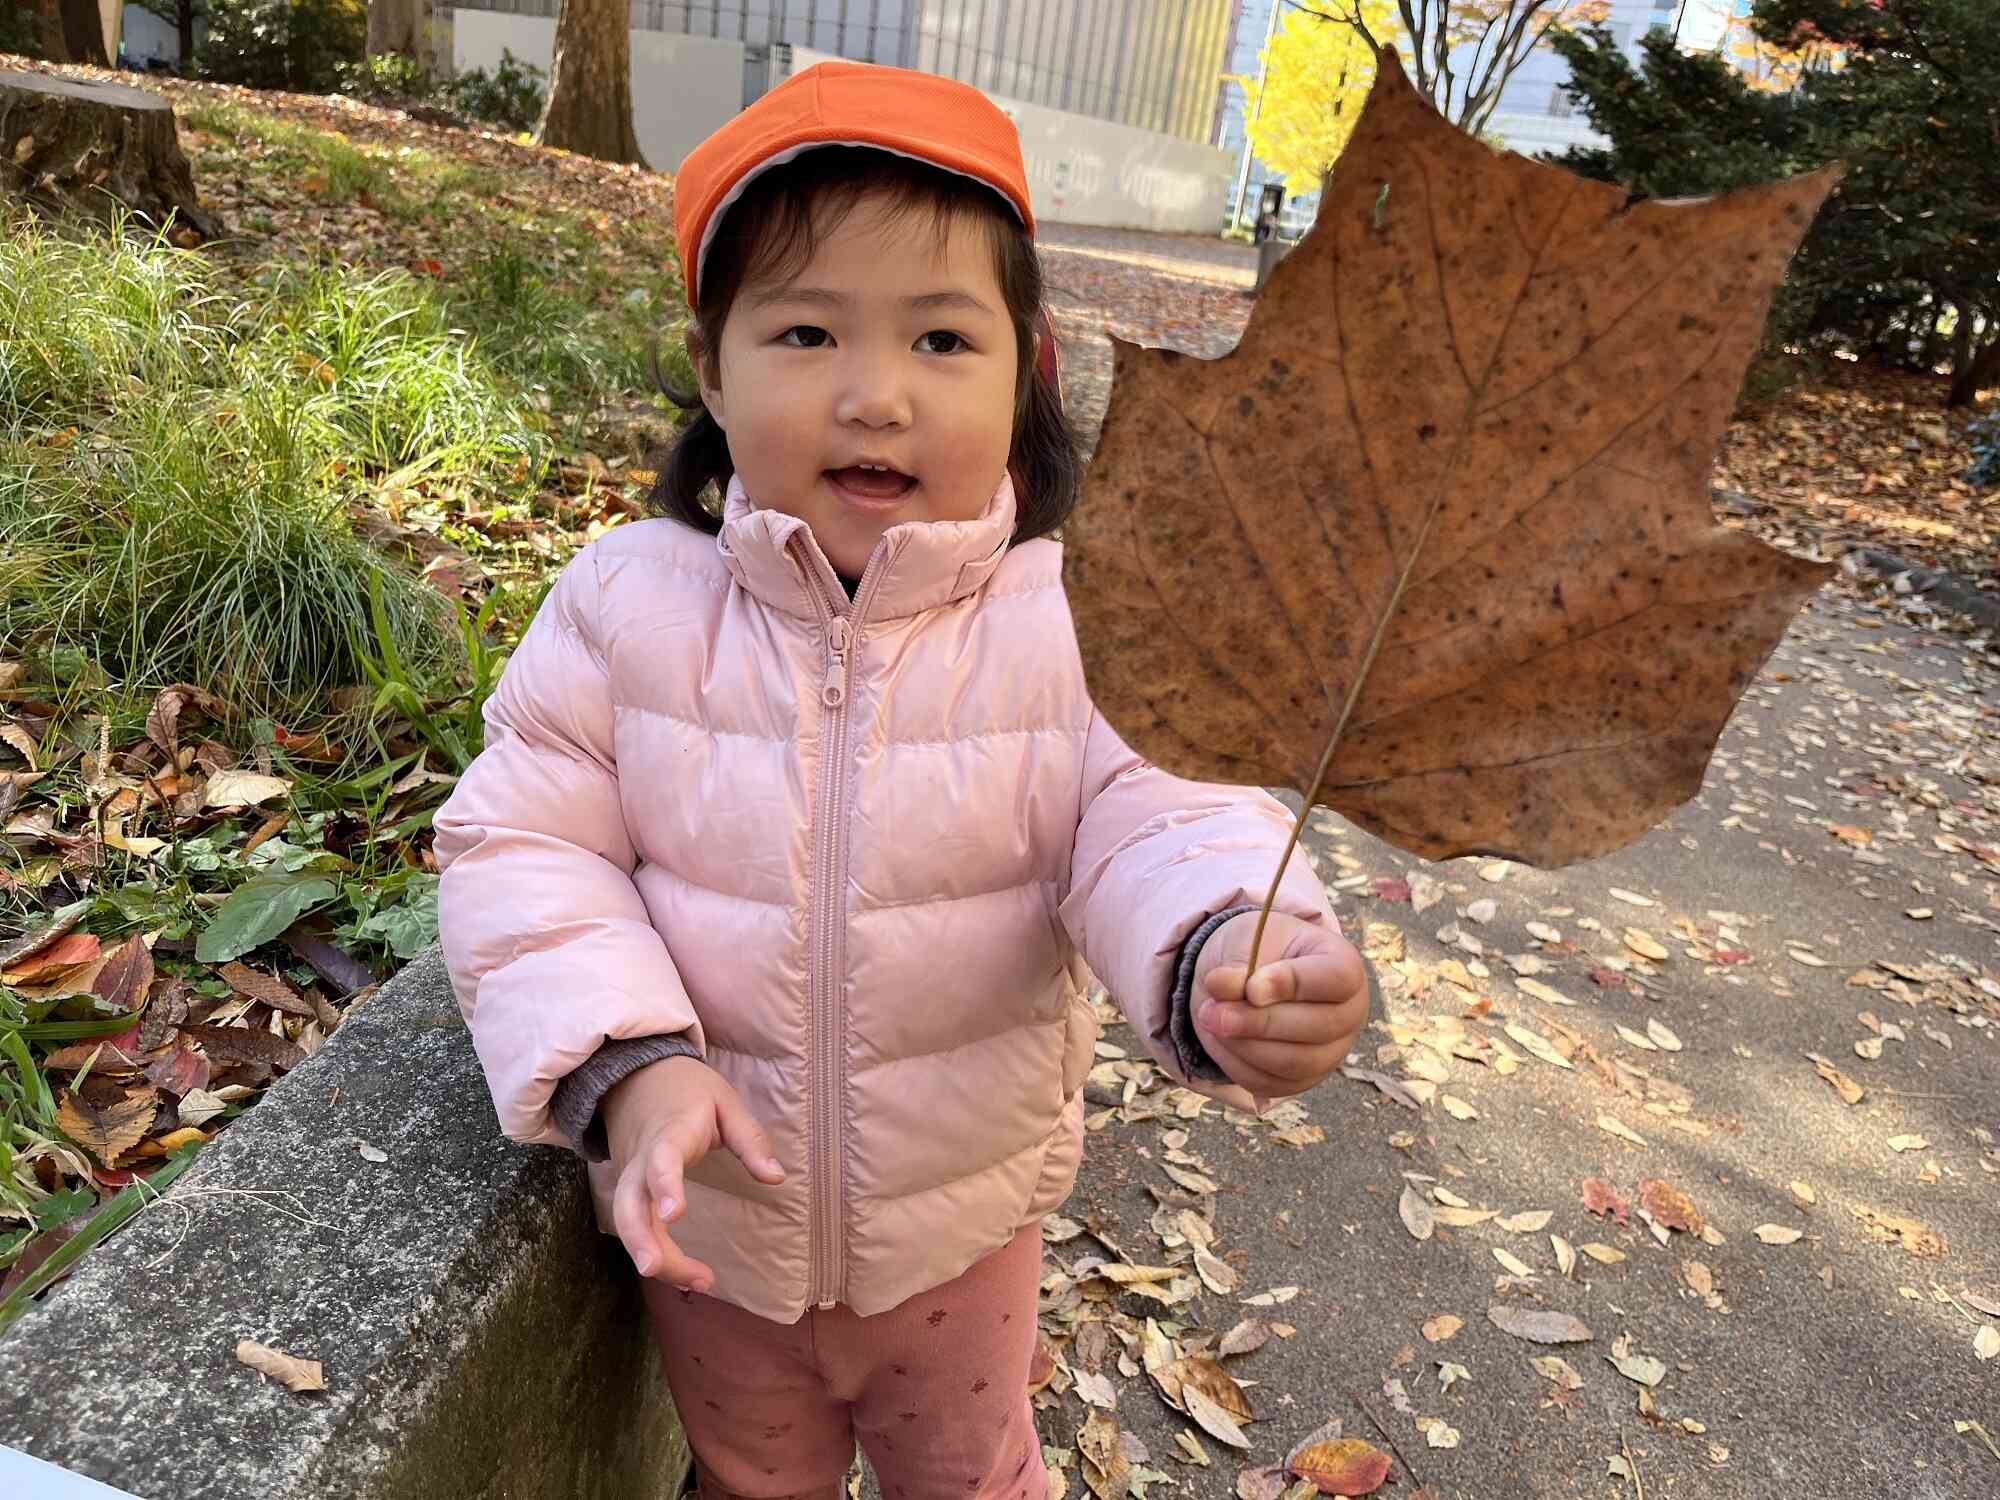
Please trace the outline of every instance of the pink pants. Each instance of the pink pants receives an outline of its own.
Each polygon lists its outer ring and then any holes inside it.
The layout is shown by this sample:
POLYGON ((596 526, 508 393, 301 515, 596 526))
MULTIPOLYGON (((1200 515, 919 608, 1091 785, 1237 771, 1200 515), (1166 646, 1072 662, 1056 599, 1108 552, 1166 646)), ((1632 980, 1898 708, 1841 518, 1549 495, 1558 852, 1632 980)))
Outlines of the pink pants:
POLYGON ((878 1477, 885 1500, 1045 1500, 1048 1480, 1027 1392, 1035 1329, 1042 1240, 1036 1223, 955 1279, 881 1314, 862 1318, 843 1306, 806 1312, 795 1325, 777 1324, 710 1296, 686 1295, 662 1280, 642 1280, 669 1383, 694 1455, 704 1500, 839 1500, 857 1437, 878 1477))

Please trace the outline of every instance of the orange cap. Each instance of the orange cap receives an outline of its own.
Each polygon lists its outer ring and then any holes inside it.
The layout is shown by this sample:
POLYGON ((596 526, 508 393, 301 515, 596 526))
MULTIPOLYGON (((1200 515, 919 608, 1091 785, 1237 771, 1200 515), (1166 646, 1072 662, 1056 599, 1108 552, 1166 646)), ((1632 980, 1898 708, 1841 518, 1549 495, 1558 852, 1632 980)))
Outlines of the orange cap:
POLYGON ((1006 201, 1032 237, 1035 228, 1019 135, 1011 119, 977 88, 936 74, 866 63, 829 60, 812 66, 767 92, 696 147, 682 163, 675 185, 675 225, 690 308, 696 306, 698 279, 705 257, 726 210, 758 174, 817 146, 846 145, 873 147, 924 161, 985 183, 1006 201))

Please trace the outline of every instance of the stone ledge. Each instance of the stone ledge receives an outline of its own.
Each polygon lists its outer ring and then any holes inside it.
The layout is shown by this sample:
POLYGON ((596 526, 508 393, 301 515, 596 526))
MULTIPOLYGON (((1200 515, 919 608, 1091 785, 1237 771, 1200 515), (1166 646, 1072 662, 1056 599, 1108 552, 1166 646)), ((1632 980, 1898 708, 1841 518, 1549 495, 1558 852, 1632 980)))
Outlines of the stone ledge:
POLYGON ((675 1495, 687 1452, 652 1344, 637 1281, 615 1240, 596 1231, 581 1162, 557 1148, 520 1146, 504 1139, 440 957, 433 949, 348 1017, 324 1045, 225 1130, 164 1197, 81 1263, 0 1338, 0 1443, 151 1500, 230 1500, 274 1494, 293 1500, 651 1500, 675 1495), (235 1359, 241 1337, 322 1362, 328 1391, 295 1395, 235 1359), (363 1140, 389 1157, 373 1164, 357 1152, 363 1140))

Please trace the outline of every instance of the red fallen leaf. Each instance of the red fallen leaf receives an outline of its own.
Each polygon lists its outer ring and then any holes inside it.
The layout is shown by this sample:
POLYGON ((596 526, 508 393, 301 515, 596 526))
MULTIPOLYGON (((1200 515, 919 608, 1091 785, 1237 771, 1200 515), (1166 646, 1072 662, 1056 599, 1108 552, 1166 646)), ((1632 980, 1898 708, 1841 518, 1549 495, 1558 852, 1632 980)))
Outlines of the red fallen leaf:
POLYGON ((1582 1185, 1582 1202, 1587 1211, 1599 1217, 1609 1213, 1619 1226, 1627 1226, 1630 1203, 1614 1187, 1600 1179, 1592 1177, 1585 1179, 1582 1185))
POLYGON ((1622 987, 1625 983, 1625 977, 1616 971, 1601 967, 1596 967, 1590 970, 1589 977, 1593 982, 1601 987, 1622 987))
POLYGON ((444 268, 442 263, 432 258, 422 258, 411 261, 410 269, 415 272, 441 279, 444 275, 444 268))
POLYGON ((1734 964, 1748 962, 1752 958, 1748 951, 1726 948, 1717 948, 1714 952, 1714 957, 1717 962, 1734 964))
POLYGON ((1373 882, 1375 893, 1378 899, 1393 902, 1407 902, 1411 900, 1411 889, 1407 881, 1400 878, 1378 878, 1373 882))
POLYGON ((178 1101, 194 1089, 207 1087, 213 1072, 213 1064, 205 1054, 190 1045, 177 1044, 172 1050, 149 1065, 145 1072, 146 1080, 159 1090, 172 1096, 178 1101))
POLYGON ((1390 1458, 1362 1439, 1344 1438, 1315 1444, 1292 1456, 1289 1462, 1292 1473, 1299 1478, 1311 1480, 1323 1494, 1349 1497, 1373 1494, 1386 1480, 1390 1466, 1390 1458))

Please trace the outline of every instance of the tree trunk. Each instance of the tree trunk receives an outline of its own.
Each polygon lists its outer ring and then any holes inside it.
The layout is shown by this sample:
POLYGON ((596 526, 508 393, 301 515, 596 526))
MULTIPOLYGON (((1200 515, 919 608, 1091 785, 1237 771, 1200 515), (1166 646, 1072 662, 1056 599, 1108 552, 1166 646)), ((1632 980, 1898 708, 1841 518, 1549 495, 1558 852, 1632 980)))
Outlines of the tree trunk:
POLYGON ((647 165, 638 144, 632 116, 630 64, 630 0, 561 0, 547 103, 537 133, 538 143, 613 162, 647 165))
POLYGON ((431 31, 431 6, 427 0, 369 0, 368 11, 367 56, 398 54, 414 59, 428 72, 434 71, 431 31))
POLYGON ((110 66, 106 48, 102 13, 96 0, 61 0, 61 19, 67 58, 70 62, 106 67, 110 66))
POLYGON ((194 65, 194 27, 196 0, 178 0, 176 18, 179 55, 177 70, 182 77, 191 76, 194 65))
POLYGON ((1992 336, 1986 344, 1956 369, 1947 403, 1949 407, 1958 408, 1971 405, 1982 388, 2000 386, 2000 330, 1989 330, 1992 336))
POLYGON ((0 192, 22 198, 46 216, 79 214, 109 225, 122 204, 151 230, 175 222, 179 243, 196 243, 222 234, 222 224, 200 207, 188 161, 179 147, 172 108, 156 94, 121 84, 73 80, 36 73, 0 70, 0 192))

